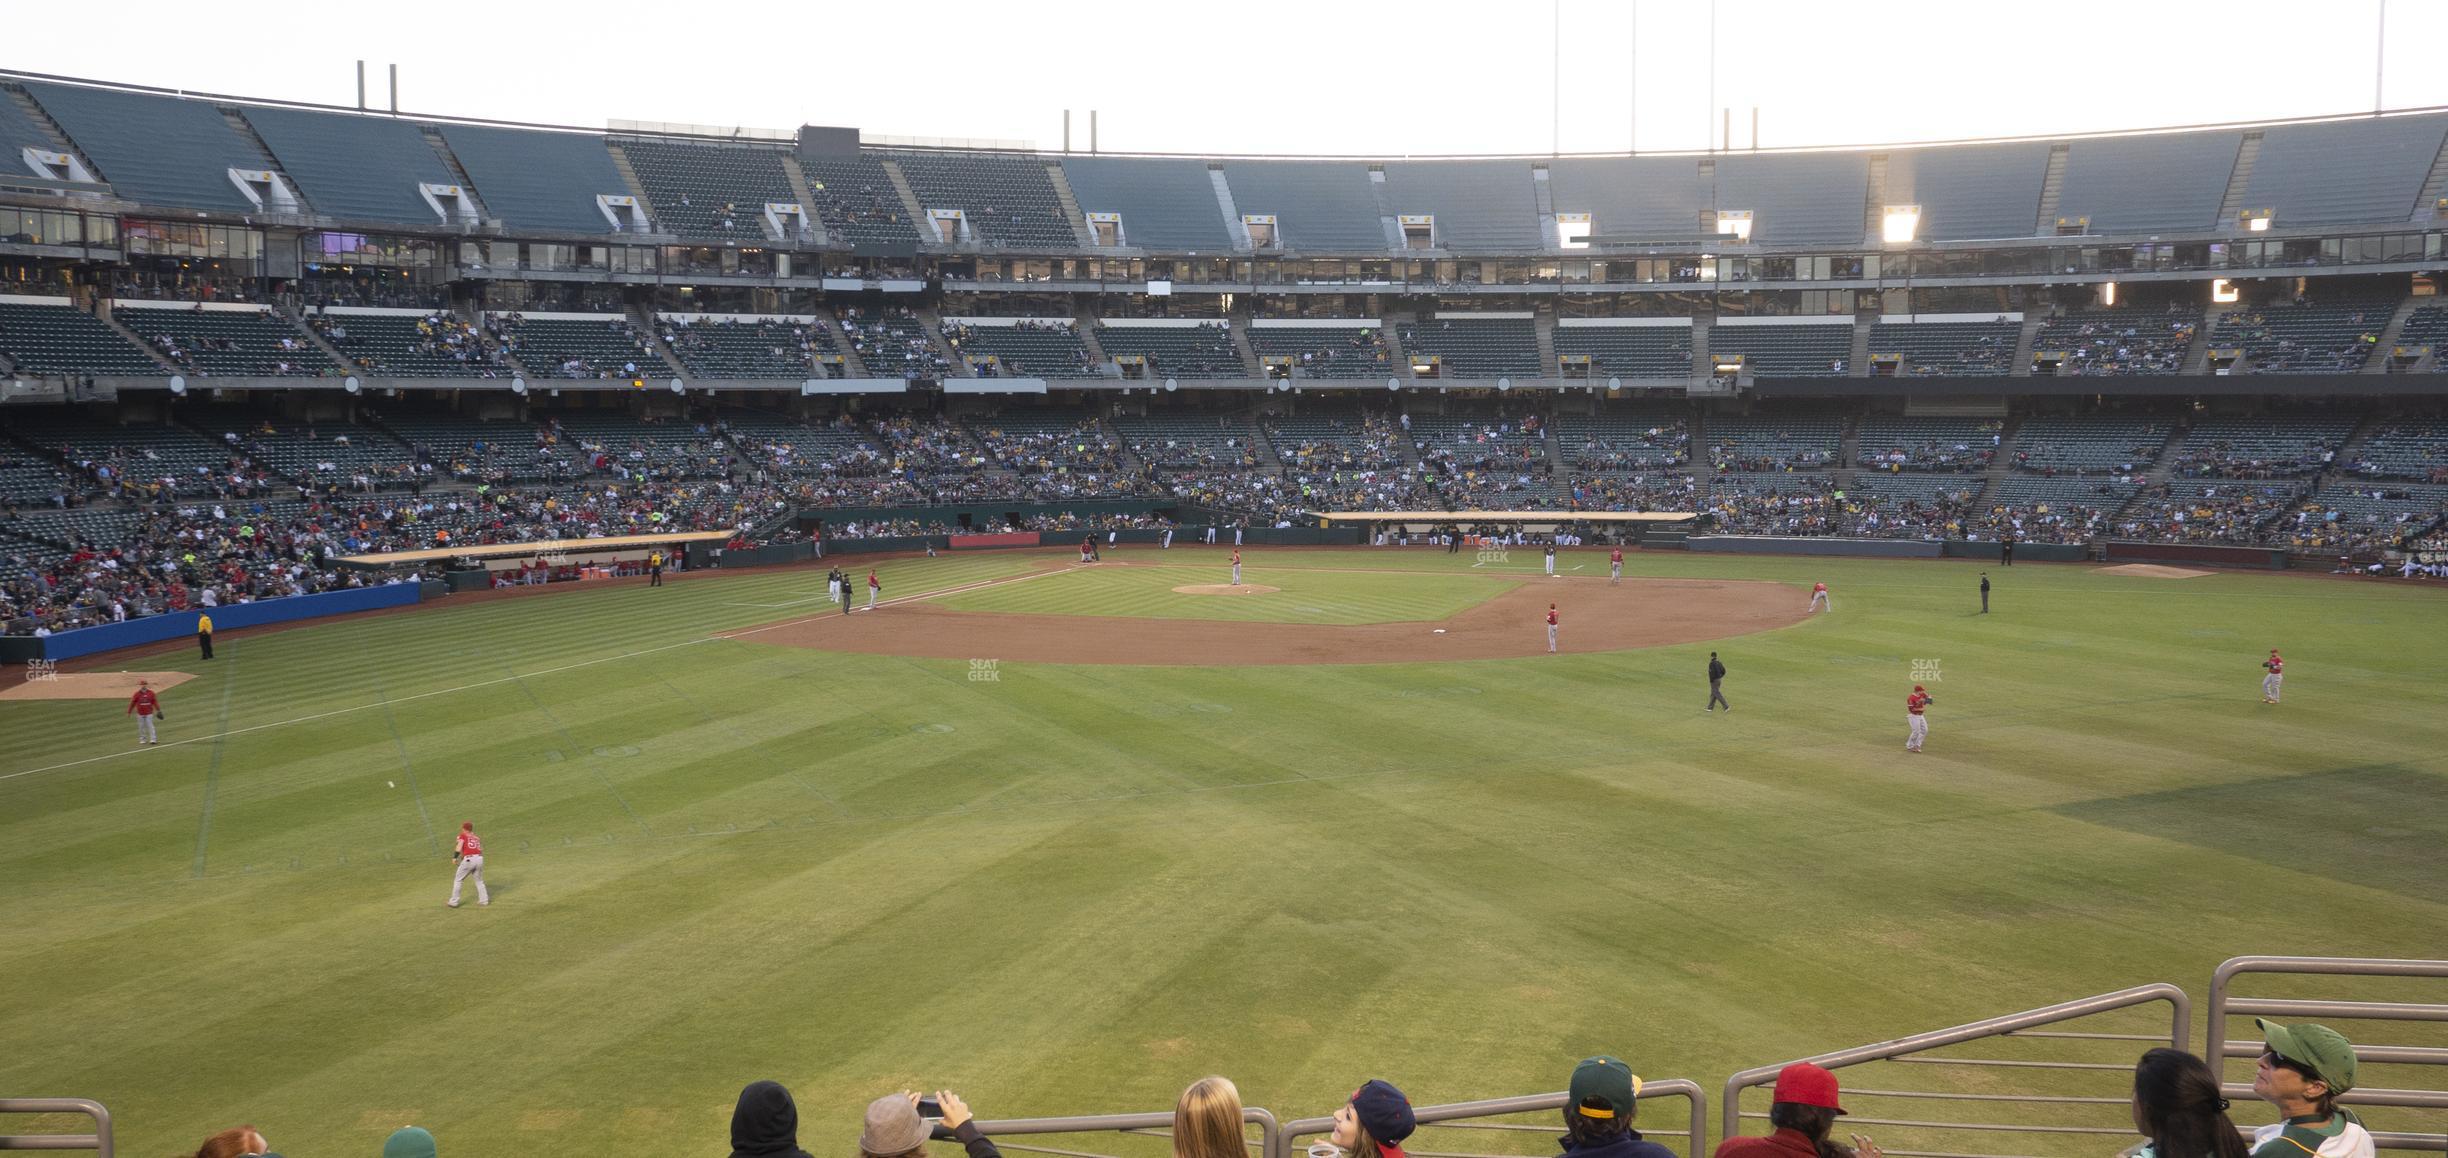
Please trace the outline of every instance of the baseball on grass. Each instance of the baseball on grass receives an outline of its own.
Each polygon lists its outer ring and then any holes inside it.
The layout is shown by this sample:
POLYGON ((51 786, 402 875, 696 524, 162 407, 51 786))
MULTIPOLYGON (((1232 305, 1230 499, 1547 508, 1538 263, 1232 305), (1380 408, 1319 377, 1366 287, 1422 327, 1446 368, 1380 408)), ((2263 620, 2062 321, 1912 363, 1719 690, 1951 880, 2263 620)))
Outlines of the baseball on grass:
POLYGON ((387 781, 386 783, 387 787, 392 788, 397 788, 395 782, 387 781))

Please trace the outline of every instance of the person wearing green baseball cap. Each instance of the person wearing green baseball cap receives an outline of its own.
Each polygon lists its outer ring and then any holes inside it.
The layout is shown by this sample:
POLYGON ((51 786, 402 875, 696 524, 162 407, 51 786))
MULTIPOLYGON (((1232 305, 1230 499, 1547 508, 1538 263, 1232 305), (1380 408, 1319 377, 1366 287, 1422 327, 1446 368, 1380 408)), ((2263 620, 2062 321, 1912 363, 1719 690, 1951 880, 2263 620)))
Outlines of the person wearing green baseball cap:
POLYGON ((2255 1019, 2266 1045, 2258 1060, 2253 1086, 2255 1095, 2272 1104, 2284 1120, 2254 1130, 2253 1158, 2375 1158, 2376 1148, 2372 1136, 2352 1111, 2336 1106, 2336 1098, 2355 1086, 2357 1063, 2354 1047, 2338 1032, 2317 1024, 2282 1025, 2265 1019, 2255 1019))
POLYGON ((1567 1103, 1562 1110, 1567 1133, 1560 1141, 1562 1158, 1674 1158, 1673 1152, 1656 1143, 1647 1141, 1632 1125, 1641 1081, 1624 1061, 1602 1054, 1580 1061, 1571 1075, 1567 1103))

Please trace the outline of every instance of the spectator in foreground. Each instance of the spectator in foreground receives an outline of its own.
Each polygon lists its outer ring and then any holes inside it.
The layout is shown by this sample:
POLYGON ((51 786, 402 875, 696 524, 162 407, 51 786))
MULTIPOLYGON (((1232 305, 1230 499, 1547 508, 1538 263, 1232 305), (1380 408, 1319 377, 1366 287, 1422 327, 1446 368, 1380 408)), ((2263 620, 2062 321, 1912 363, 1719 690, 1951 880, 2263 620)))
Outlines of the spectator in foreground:
POLYGON ((381 1158, 437 1158, 436 1141, 430 1132, 420 1127, 408 1126, 394 1131, 385 1141, 381 1158))
MULTIPOLYGON (((877 1099, 868 1106, 859 1146, 861 1158, 924 1158, 924 1144, 934 1133, 920 1112, 921 1094, 905 1091, 877 1099)), ((942 1127, 963 1144, 969 1158, 1000 1158, 1000 1150, 979 1131, 965 1102, 950 1091, 938 1091, 933 1098, 940 1105, 942 1127)))
POLYGON ((1562 1111, 1567 1132, 1561 1143, 1563 1155, 1573 1158, 1674 1158, 1672 1152, 1659 1144, 1644 1140, 1633 1124, 1641 1081, 1625 1063, 1608 1055, 1586 1058, 1575 1067, 1569 1086, 1569 1101, 1562 1111))
POLYGON ((812 1158, 796 1142, 797 1115, 794 1101, 785 1087, 775 1081, 761 1080, 746 1085, 738 1096, 730 1126, 731 1158, 812 1158))
POLYGON ((1399 1089, 1384 1081, 1372 1079, 1359 1089, 1345 1106, 1335 1112, 1329 1142, 1353 1158, 1404 1158, 1400 1143, 1415 1131, 1417 1123, 1412 1107, 1399 1089))
POLYGON ((1831 1071, 1811 1063, 1794 1063, 1781 1070, 1773 1090, 1769 1119, 1774 1132, 1765 1137, 1726 1138, 1715 1151, 1715 1158, 1856 1158, 1881 1158, 1881 1151, 1865 1136, 1854 1134, 1855 1147, 1849 1148, 1831 1138, 1836 1118, 1847 1113, 1840 1107, 1838 1081, 1831 1071))
POLYGON ((223 1130, 207 1138, 195 1153, 194 1158, 242 1158, 269 1154, 269 1145, 253 1125, 243 1125, 223 1130))
POLYGON ((1172 1147, 1174 1158, 1246 1158, 1242 1103, 1235 1084, 1221 1076, 1208 1076, 1193 1083, 1180 1095, 1174 1113, 1172 1147))
POLYGON ((2336 1098, 2353 1088, 2358 1064, 2353 1046, 2338 1032, 2317 1024, 2287 1026, 2256 1018, 2265 1040, 2265 1051, 2260 1055, 2253 1085, 2255 1094, 2275 1107, 2284 1120, 2255 1130, 2252 1153, 2255 1158, 2374 1158, 2376 1147, 2372 1136, 2353 1112, 2336 1106, 2336 1098))
POLYGON ((2227 1114, 2229 1103, 2221 1094, 2217 1076, 2202 1059, 2181 1050, 2158 1048, 2147 1051, 2137 1064, 2134 1079, 2133 1111, 2134 1125, 2148 1141, 2133 1158, 2246 1158, 2250 1150, 2227 1114))

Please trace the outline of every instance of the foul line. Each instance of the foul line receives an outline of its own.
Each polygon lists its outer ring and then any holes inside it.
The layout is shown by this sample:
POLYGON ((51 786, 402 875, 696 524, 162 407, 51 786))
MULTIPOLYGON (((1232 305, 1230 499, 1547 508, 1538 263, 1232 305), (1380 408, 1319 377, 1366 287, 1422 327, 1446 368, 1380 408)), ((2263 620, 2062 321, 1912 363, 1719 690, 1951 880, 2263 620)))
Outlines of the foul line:
MULTIPOLYGON (((729 640, 810 620, 800 619, 727 633, 717 634, 570 663, 533 672, 491 679, 287 719, 229 730, 214 734, 100 755, 16 772, 0 773, 0 781, 139 755, 146 751, 204 743, 217 743, 232 736, 323 720, 398 704, 512 683, 524 678, 532 678, 626 660, 705 643, 729 640)), ((880 601, 879 607, 894 605, 1069 572, 1067 568, 956 586, 940 590, 880 601)))

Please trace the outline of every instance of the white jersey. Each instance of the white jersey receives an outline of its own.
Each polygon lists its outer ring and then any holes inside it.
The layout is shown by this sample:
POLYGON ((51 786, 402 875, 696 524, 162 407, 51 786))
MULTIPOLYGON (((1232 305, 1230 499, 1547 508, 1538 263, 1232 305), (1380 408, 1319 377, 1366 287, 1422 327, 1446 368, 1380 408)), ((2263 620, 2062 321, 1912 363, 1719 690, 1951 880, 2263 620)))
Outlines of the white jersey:
POLYGON ((2276 1123, 2256 1128, 2253 1135, 2254 1158, 2375 1158, 2376 1144, 2369 1131, 2350 1112, 2339 1110, 2327 1129, 2276 1123))

